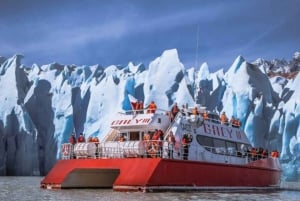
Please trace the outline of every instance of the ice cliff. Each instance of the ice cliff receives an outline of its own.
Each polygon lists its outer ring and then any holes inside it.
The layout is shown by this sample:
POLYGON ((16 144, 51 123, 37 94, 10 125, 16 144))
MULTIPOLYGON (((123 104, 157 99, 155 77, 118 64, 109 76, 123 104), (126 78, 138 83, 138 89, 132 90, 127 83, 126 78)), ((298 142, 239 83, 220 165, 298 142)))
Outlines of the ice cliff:
POLYGON ((97 136, 102 140, 109 129, 109 123, 117 112, 131 110, 128 94, 132 95, 138 99, 143 100, 145 105, 154 100, 160 109, 168 110, 175 101, 180 105, 185 104, 192 106, 196 103, 205 106, 210 110, 218 112, 226 111, 227 116, 235 116, 241 120, 242 126, 254 147, 262 146, 271 150, 276 149, 281 152, 280 158, 284 168, 283 177, 288 180, 296 180, 300 171, 300 91, 299 87, 300 79, 298 72, 300 68, 300 54, 296 53, 290 62, 279 60, 267 61, 259 59, 251 63, 246 61, 242 56, 238 56, 227 71, 221 70, 211 73, 208 64, 204 63, 199 67, 186 68, 180 61, 177 50, 173 49, 164 52, 146 67, 142 64, 137 65, 130 63, 124 67, 112 65, 105 68, 99 65, 89 66, 62 65, 57 63, 53 63, 48 65, 27 67, 21 64, 22 56, 18 55, 8 58, 1 57, 0 64, 0 175, 44 175, 52 168, 59 156, 61 143, 67 142, 70 133, 74 130, 78 136, 82 131, 86 137, 97 136))

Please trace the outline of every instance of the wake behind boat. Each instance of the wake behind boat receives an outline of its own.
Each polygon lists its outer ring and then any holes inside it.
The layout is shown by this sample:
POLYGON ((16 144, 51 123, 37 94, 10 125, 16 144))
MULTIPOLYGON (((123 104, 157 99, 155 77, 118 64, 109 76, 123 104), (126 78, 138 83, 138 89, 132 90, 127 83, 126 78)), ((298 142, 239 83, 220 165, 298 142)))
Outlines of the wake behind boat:
POLYGON ((238 189, 242 190, 251 189, 274 189, 279 188, 281 172, 281 168, 278 157, 278 153, 269 153, 262 149, 254 149, 242 129, 229 123, 222 124, 218 115, 207 111, 198 106, 199 114, 190 114, 190 111, 180 112, 172 119, 165 111, 156 111, 152 113, 144 113, 144 111, 133 111, 126 113, 119 113, 111 123, 111 130, 101 143, 92 142, 72 144, 62 144, 62 160, 59 160, 49 173, 41 182, 41 188, 112 188, 117 191, 141 191, 145 192, 167 190, 215 190, 238 189))

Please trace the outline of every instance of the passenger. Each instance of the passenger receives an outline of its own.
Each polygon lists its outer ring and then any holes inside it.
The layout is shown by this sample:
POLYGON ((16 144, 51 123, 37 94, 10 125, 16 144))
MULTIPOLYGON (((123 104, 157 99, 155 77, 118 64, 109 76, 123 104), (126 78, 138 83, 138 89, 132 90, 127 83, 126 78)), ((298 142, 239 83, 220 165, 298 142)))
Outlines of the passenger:
POLYGON ((228 119, 225 113, 226 112, 223 112, 220 117, 221 124, 229 125, 228 124, 228 119))
POLYGON ((256 149, 252 147, 250 151, 251 159, 253 161, 257 159, 256 156, 256 149))
POLYGON ((174 119, 179 111, 180 111, 178 107, 176 101, 171 110, 171 111, 173 118, 174 119))
POLYGON ((162 157, 163 149, 162 150, 164 136, 164 132, 160 129, 159 131, 158 129, 159 143, 158 141, 159 149, 159 156, 162 157))
POLYGON ((96 146, 96 153, 95 154, 97 159, 99 155, 98 144, 99 146, 99 140, 97 136, 96 136, 92 138, 92 142, 94 142, 96 146))
POLYGON ((230 125, 233 127, 237 127, 236 123, 237 125, 236 120, 233 115, 230 120, 230 125))
POLYGON ((144 111, 143 101, 139 101, 137 107, 138 112, 139 114, 143 114, 144 113, 143 109, 144 111))
POLYGON ((93 139, 92 136, 88 137, 87 143, 88 142, 93 142, 92 139, 93 139))
POLYGON ((168 147, 168 158, 169 158, 173 159, 173 155, 175 143, 176 141, 175 142, 175 137, 172 131, 170 131, 167 137, 168 147))
POLYGON ((153 154, 155 154, 155 158, 156 157, 160 156, 160 149, 161 151, 160 146, 160 135, 161 135, 159 131, 157 130, 159 129, 155 129, 155 132, 152 137, 152 142, 153 140, 152 144, 154 149, 155 149, 156 153, 153 154))
POLYGON ((77 144, 76 143, 76 139, 75 134, 73 131, 69 139, 69 143, 73 145, 77 144))
POLYGON ((188 160, 189 150, 189 146, 190 142, 189 138, 187 134, 184 134, 183 138, 182 139, 183 155, 183 160, 188 160))
POLYGON ((85 138, 83 134, 84 133, 80 133, 80 134, 77 140, 78 143, 84 143, 85 142, 85 138))
POLYGON ((186 116, 187 111, 186 110, 185 105, 182 105, 181 112, 183 116, 186 116))
POLYGON ((125 141, 125 137, 122 133, 119 137, 119 142, 124 142, 125 141))
POLYGON ((204 120, 208 120, 208 115, 207 111, 203 111, 205 112, 202 114, 204 120))
POLYGON ((73 131, 69 139, 69 143, 72 144, 71 149, 71 156, 69 157, 73 158, 76 158, 74 152, 74 146, 76 143, 76 139, 75 134, 73 131))
POLYGON ((143 138, 144 144, 146 150, 147 158, 151 157, 150 156, 148 150, 150 150, 152 145, 151 144, 153 143, 150 142, 151 136, 149 132, 145 133, 143 138))
POLYGON ((92 140, 97 146, 99 144, 99 140, 97 136, 96 136, 92 138, 92 140))
POLYGON ((195 115, 199 115, 199 113, 197 107, 194 107, 192 110, 192 114, 195 115))
POLYGON ((257 159, 261 159, 263 156, 263 149, 264 148, 261 147, 257 148, 256 153, 257 159))
POLYGON ((277 150, 273 150, 271 153, 271 157, 276 158, 280 157, 279 156, 279 152, 277 150))
POLYGON ((157 108, 157 107, 154 101, 150 101, 152 102, 147 106, 148 111, 147 109, 147 113, 155 113, 157 108))
POLYGON ((262 157, 264 158, 268 158, 268 150, 266 149, 264 149, 262 153, 262 157))
POLYGON ((236 119, 236 124, 238 128, 241 127, 241 123, 240 119, 236 119))

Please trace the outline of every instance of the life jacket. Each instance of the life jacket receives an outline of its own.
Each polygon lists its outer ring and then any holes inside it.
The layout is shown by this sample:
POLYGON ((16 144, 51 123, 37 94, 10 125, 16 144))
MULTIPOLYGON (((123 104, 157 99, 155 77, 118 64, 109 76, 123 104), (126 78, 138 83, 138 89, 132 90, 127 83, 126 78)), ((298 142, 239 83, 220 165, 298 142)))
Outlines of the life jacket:
POLYGON ((188 145, 189 141, 187 138, 188 137, 184 137, 183 136, 182 141, 183 146, 188 145))
POLYGON ((224 123, 228 121, 228 120, 225 114, 222 114, 220 117, 221 122, 224 123))
POLYGON ((208 119, 208 115, 207 112, 204 112, 203 115, 203 117, 205 120, 208 119))
POLYGON ((180 111, 177 105, 174 105, 172 108, 171 112, 173 112, 171 113, 175 115, 174 116, 180 111))
POLYGON ((79 136, 77 140, 77 142, 81 143, 84 142, 85 142, 85 138, 83 136, 79 136))
POLYGON ((148 133, 146 133, 143 138, 145 141, 148 140, 146 141, 150 140, 150 134, 148 133))
POLYGON ((148 107, 148 113, 155 113, 155 112, 157 108, 156 104, 154 103, 150 103, 148 107))
POLYGON ((93 137, 92 141, 96 144, 100 143, 99 142, 99 141, 98 137, 93 137))
POLYGON ((193 108, 192 111, 193 116, 194 115, 198 115, 199 113, 197 109, 198 108, 193 108))
POLYGON ((168 143, 170 144, 174 144, 175 143, 175 139, 174 135, 169 134, 168 138, 167 139, 168 143))

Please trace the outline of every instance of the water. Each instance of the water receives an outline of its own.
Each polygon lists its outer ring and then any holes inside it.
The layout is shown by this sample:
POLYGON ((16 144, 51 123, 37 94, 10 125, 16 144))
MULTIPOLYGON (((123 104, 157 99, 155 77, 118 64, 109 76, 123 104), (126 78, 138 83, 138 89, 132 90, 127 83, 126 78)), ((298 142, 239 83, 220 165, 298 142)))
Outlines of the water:
POLYGON ((170 200, 175 201, 184 200, 201 201, 208 200, 229 201, 242 200, 253 201, 259 200, 282 201, 287 201, 285 200, 293 201, 300 200, 300 191, 289 190, 271 191, 250 191, 245 193, 233 192, 188 192, 184 193, 176 192, 151 193, 133 192, 115 192, 110 189, 83 189, 61 190, 52 190, 40 189, 39 185, 43 177, 0 177, 0 200, 10 201, 26 200, 24 201, 47 200, 59 201, 63 200, 82 201, 84 200, 95 201, 99 200, 110 201, 166 201, 170 200))

